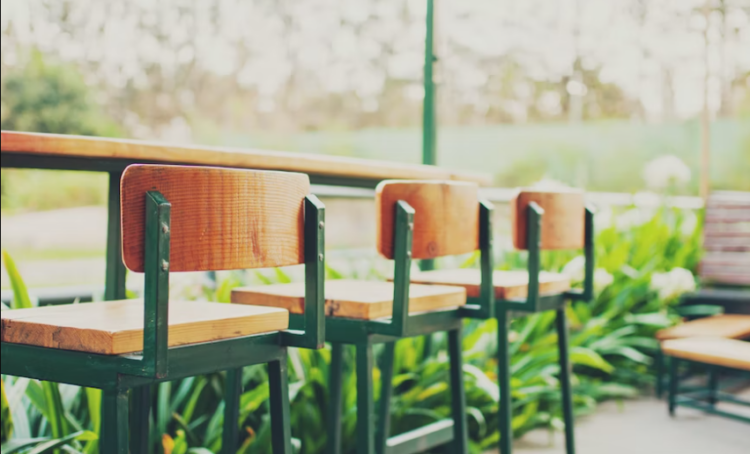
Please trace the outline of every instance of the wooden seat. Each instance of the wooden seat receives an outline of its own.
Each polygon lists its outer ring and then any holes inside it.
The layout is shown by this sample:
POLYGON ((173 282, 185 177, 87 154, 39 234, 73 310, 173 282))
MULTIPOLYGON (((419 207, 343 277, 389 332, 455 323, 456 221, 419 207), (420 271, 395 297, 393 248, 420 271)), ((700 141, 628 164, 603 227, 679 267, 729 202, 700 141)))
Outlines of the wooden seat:
POLYGON ((690 338, 686 339, 676 339, 665 341, 662 345, 664 353, 673 357, 713 365, 726 367, 750 371, 750 342, 731 339, 713 338, 690 338))
MULTIPOLYGON (((480 297, 481 276, 479 270, 471 269, 457 269, 453 270, 439 270, 411 273, 411 282, 422 284, 459 286, 465 288, 468 297, 480 297)), ((504 299, 525 298, 528 294, 528 272, 523 270, 515 271, 493 271, 493 284, 495 288, 495 299, 504 299)), ((557 273, 541 272, 539 276, 539 284, 540 294, 558 294, 571 289, 570 278, 566 275, 557 273)))
MULTIPOLYGON (((143 351, 144 304, 142 300, 120 300, 107 302, 57 306, 50 306, 8 311, 2 311, 1 338, 3 342, 108 355, 118 355, 143 351)), ((202 302, 169 302, 169 326, 168 343, 169 347, 234 338, 288 329, 288 312, 284 309, 202 302)))
POLYGON ((676 326, 660 330, 656 335, 657 340, 664 341, 674 339, 679 339, 701 337, 711 337, 733 339, 742 339, 750 337, 750 315, 734 314, 725 314, 695 320, 676 326))
MULTIPOLYGON (((325 283, 325 300, 326 312, 328 316, 368 320, 390 317, 392 313, 394 286, 392 282, 346 280, 332 280, 325 283)), ((232 298, 233 303, 283 308, 294 314, 304 313, 304 283, 299 283, 283 284, 233 289, 232 298)), ((452 286, 410 285, 409 313, 427 312, 466 305, 466 293, 464 289, 452 286)))

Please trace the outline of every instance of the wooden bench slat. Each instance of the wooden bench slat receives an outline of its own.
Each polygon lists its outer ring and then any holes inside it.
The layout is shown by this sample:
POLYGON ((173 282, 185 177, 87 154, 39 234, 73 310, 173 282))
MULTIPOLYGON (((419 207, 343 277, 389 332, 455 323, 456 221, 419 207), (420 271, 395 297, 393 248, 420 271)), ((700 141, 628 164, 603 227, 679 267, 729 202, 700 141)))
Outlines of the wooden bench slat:
MULTIPOLYGON (((411 279, 414 283, 434 285, 451 285, 460 286, 466 289, 468 297, 479 297, 480 293, 481 274, 479 270, 473 269, 457 269, 455 270, 439 270, 411 273, 411 279)), ((515 270, 513 271, 493 271, 493 280, 496 299, 506 299, 525 298, 528 294, 528 272, 523 270, 515 270)), ((557 273, 541 272, 539 280, 540 294, 558 294, 571 289, 571 282, 568 276, 557 273)))
MULTIPOLYGON (((325 283, 325 298, 326 312, 328 316, 370 320, 392 316, 394 289, 393 283, 381 281, 333 280, 325 283)), ((284 308, 292 313, 299 314, 304 313, 304 283, 284 284, 238 288, 232 291, 232 303, 284 308)), ((410 313, 426 312, 466 305, 466 292, 463 288, 444 286, 410 285, 410 313)))
MULTIPOLYGON (((144 302, 140 300, 112 301, 71 305, 51 306, 3 311, 0 338, 5 342, 108 355, 117 355, 143 351, 144 302)), ((169 302, 169 347, 240 337, 288 329, 288 312, 282 309, 201 302, 169 302)))
POLYGON ((711 209, 706 211, 705 222, 707 224, 722 223, 746 223, 750 222, 750 209, 711 209))
POLYGON ((682 359, 713 365, 750 371, 750 342, 732 339, 710 338, 689 338, 669 340, 662 343, 662 350, 666 355, 682 359))
POLYGON ((660 330, 656 333, 656 338, 662 341, 672 339, 676 339, 696 337, 716 337, 736 339, 742 339, 750 337, 750 315, 734 314, 723 314, 699 319, 691 321, 672 327, 660 330))
POLYGON ((707 235, 703 245, 705 250, 710 251, 728 251, 741 252, 750 251, 750 234, 744 237, 740 236, 727 238, 708 237, 707 235))

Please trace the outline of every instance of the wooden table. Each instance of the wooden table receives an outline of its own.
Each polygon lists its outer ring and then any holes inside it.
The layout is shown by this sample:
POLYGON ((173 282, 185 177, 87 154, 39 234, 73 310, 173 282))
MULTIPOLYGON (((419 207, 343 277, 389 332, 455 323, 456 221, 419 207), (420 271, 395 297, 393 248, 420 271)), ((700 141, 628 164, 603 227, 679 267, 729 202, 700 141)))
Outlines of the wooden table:
POLYGON ((1 167, 92 171, 107 172, 110 176, 108 204, 107 266, 105 282, 105 300, 121 299, 125 297, 125 268, 122 261, 120 230, 120 178, 123 170, 129 165, 136 163, 150 163, 184 165, 195 165, 299 172, 308 174, 312 184, 373 188, 381 181, 387 179, 425 179, 470 181, 487 187, 492 182, 488 175, 447 170, 438 167, 381 161, 290 152, 232 148, 179 145, 139 141, 78 136, 1 131, 1 167))

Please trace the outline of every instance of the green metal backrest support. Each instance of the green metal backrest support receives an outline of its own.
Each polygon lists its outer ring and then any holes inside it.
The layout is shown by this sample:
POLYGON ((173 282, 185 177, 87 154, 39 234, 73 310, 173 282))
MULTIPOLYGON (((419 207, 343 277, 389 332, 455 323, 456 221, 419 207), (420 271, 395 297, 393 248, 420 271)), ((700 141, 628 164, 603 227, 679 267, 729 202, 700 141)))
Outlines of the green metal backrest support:
MULTIPOLYGON (((166 376, 168 369, 169 272, 173 269, 170 259, 175 257, 170 250, 174 242, 172 225, 173 211, 172 203, 159 191, 145 191, 145 229, 143 239, 143 259, 142 264, 145 277, 144 300, 144 341, 141 373, 146 376, 161 378, 166 376)), ((290 330, 280 333, 281 345, 309 348, 323 348, 325 335, 324 270, 324 258, 325 210, 323 205, 313 194, 304 196, 303 208, 299 211, 304 217, 302 228, 304 247, 302 253, 305 266, 305 301, 304 330, 290 330)), ((186 206, 184 193, 176 193, 183 210, 186 206)), ((295 254, 292 249, 291 260, 296 262, 295 254)), ((127 216, 123 216, 123 225, 129 225, 126 220, 127 216)), ((186 266, 183 262, 179 269, 184 270, 186 266)), ((125 206, 134 207, 132 201, 125 206)), ((181 213, 184 221, 186 213, 181 213)), ((183 237, 187 234, 183 228, 183 237)), ((235 176, 241 179, 245 176, 235 176)), ((257 260, 251 257, 247 260, 257 260)), ((236 262, 231 261, 228 266, 236 262)), ((266 255, 263 260, 268 260, 266 255)))
MULTIPOLYGON (((392 248, 380 248, 386 257, 391 253, 394 260, 394 288, 393 315, 388 325, 377 331, 387 335, 402 336, 406 330, 409 314, 409 294, 411 262, 414 254, 423 259, 425 254, 429 254, 430 258, 463 253, 480 250, 481 280, 479 300, 460 309, 465 316, 479 318, 490 318, 494 316, 494 289, 492 281, 493 260, 492 255, 492 230, 491 223, 493 208, 488 202, 477 202, 476 186, 473 195, 465 188, 438 182, 399 182, 407 188, 406 193, 413 197, 415 193, 422 193, 420 199, 412 199, 424 206, 431 206, 432 196, 431 190, 445 194, 455 190, 457 194, 445 195, 442 202, 449 206, 453 203, 459 212, 457 220, 451 220, 456 224, 466 223, 472 231, 473 238, 463 238, 455 242, 453 237, 457 235, 453 226, 431 226, 424 223, 427 213, 421 213, 423 221, 421 235, 436 236, 436 241, 425 242, 423 237, 420 244, 415 244, 415 216, 420 217, 419 213, 405 200, 397 200, 393 207, 392 227, 393 231, 392 248), (463 206, 462 201, 467 195, 479 205, 463 206), (479 218, 469 219, 460 219, 461 214, 468 212, 479 218), (448 188, 444 193, 441 184, 448 188)), ((388 197, 378 193, 378 202, 388 197)))
MULTIPOLYGON (((518 310, 529 311, 535 311, 539 306, 540 299, 539 280, 541 269, 542 229, 542 218, 545 212, 536 202, 528 203, 526 214, 527 218, 526 227, 528 258, 528 268, 529 282, 527 299, 519 301, 514 300, 510 302, 517 303, 518 310)), ((565 296, 573 300, 590 301, 594 295, 594 280, 595 262, 594 239, 594 209, 587 205, 584 210, 584 256, 585 260, 583 290, 572 290, 565 292, 565 296)))

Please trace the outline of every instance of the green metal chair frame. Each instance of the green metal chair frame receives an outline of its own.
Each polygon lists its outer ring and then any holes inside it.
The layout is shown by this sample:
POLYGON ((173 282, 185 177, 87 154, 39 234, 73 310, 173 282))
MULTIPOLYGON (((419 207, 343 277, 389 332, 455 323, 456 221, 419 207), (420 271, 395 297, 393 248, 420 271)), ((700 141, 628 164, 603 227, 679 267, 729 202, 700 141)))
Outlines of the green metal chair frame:
POLYGON ((678 406, 686 407, 701 410, 707 413, 721 416, 750 424, 750 417, 740 414, 716 408, 716 404, 720 402, 727 402, 737 405, 750 407, 750 401, 742 399, 720 391, 720 382, 719 377, 722 370, 735 371, 733 369, 696 362, 669 356, 669 380, 668 407, 670 416, 674 417, 678 406), (680 380, 679 370, 681 363, 690 363, 703 366, 708 368, 706 387, 694 387, 680 388, 679 384, 680 380))
MULTIPOLYGON (((428 451, 437 446, 453 442, 451 453, 468 454, 468 439, 462 363, 462 323, 464 318, 492 318, 493 310, 491 217, 493 208, 489 203, 479 202, 479 240, 482 280, 480 296, 461 308, 414 314, 409 314, 409 296, 411 257, 415 211, 407 202, 401 200, 396 203, 394 222, 394 290, 393 315, 390 320, 361 320, 331 317, 326 319, 326 340, 333 344, 330 372, 330 392, 327 454, 341 454, 343 357, 345 344, 354 344, 356 349, 357 401, 357 454, 408 454, 428 451), (394 437, 390 437, 390 410, 395 342, 399 339, 426 335, 437 332, 448 332, 452 402, 452 417, 394 437), (378 410, 377 429, 374 418, 376 411, 373 393, 374 344, 385 344, 381 373, 382 390, 378 410)), ((300 319, 292 313, 292 323, 300 319)))
POLYGON ((499 412, 499 421, 501 437, 499 444, 501 454, 512 454, 512 403, 510 361, 511 357, 508 335, 510 318, 515 314, 537 313, 552 310, 556 311, 556 328, 558 336, 558 343, 563 414, 565 423, 566 453, 575 454, 573 399, 571 384, 571 376, 572 372, 569 355, 569 334, 566 312, 567 301, 590 301, 594 296, 593 281, 595 263, 594 244, 594 210, 590 207, 585 207, 584 240, 585 272, 583 290, 573 290, 562 293, 540 295, 539 286, 539 279, 541 259, 541 237, 543 209, 536 202, 531 202, 527 208, 528 268, 529 282, 527 299, 496 300, 494 309, 498 324, 498 354, 500 399, 499 412))
POLYGON ((109 454, 148 453, 150 390, 152 384, 226 370, 224 425, 222 454, 234 454, 239 446, 239 402, 242 385, 242 367, 267 363, 269 367, 270 399, 273 451, 277 454, 292 454, 287 365, 287 346, 315 349, 323 347, 325 333, 324 300, 324 206, 313 194, 305 198, 304 240, 305 288, 305 310, 298 330, 283 331, 172 348, 168 348, 168 299, 171 216, 171 204, 157 191, 147 193, 145 231, 144 349, 142 354, 108 356, 1 342, 1 373, 11 375, 101 389, 103 393, 101 452, 109 454), (133 391, 133 409, 129 412, 128 394, 133 391))

